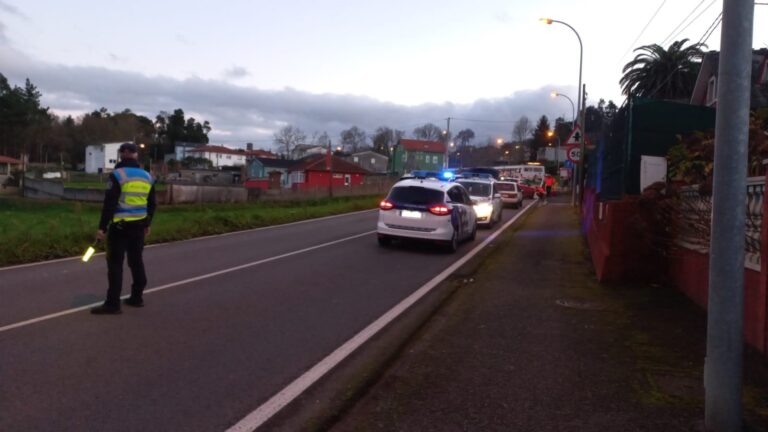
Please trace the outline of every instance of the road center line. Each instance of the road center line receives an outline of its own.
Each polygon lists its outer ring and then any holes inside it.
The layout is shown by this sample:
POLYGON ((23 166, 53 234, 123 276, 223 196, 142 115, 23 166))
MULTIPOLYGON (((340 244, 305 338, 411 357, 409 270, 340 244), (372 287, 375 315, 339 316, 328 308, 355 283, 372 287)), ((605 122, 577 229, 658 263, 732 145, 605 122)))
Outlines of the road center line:
MULTIPOLYGON (((164 290, 181 285, 207 279, 259 265, 322 248, 338 244, 347 241, 370 235, 376 232, 376 229, 359 234, 309 247, 279 255, 245 264, 203 275, 186 279, 149 289, 143 291, 146 294, 164 290)), ((103 304, 100 302, 83 306, 15 323, 0 327, 0 333, 17 328, 21 327, 90 309, 92 307, 103 304)), ((120 297, 124 299, 130 295, 126 294, 120 297)))
POLYGON ((372 323, 358 333, 318 363, 237 423, 226 432, 250 432, 254 431, 301 394, 387 325, 395 319, 478 253, 531 208, 535 204, 535 200, 468 253, 458 260, 372 323))

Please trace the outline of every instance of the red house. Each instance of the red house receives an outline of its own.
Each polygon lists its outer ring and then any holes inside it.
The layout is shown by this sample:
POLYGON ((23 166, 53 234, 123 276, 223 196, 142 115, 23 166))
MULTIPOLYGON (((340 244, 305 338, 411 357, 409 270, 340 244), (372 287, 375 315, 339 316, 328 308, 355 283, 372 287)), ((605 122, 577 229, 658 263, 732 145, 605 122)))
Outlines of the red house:
POLYGON ((290 183, 294 189, 304 190, 317 188, 328 187, 330 181, 334 187, 350 187, 362 185, 366 176, 370 172, 361 167, 338 157, 317 154, 308 156, 298 161, 296 165, 290 167, 290 183))

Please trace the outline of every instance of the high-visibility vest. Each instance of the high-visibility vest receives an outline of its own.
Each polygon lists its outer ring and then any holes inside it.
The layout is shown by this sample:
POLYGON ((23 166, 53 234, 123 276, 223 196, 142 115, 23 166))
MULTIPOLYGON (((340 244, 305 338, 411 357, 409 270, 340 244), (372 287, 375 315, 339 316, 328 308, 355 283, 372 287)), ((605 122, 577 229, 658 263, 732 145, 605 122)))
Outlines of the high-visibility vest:
POLYGON ((121 192, 117 208, 113 218, 113 222, 125 221, 128 222, 141 220, 147 217, 147 209, 148 197, 154 181, 151 175, 141 168, 126 167, 117 169, 113 173, 120 184, 121 192))

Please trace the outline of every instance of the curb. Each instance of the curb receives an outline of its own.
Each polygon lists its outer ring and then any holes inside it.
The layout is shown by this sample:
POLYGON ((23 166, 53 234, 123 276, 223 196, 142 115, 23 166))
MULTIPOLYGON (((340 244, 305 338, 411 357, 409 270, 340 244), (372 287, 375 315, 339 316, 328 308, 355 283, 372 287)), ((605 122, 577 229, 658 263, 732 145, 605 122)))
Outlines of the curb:
MULTIPOLYGON (((475 273, 489 255, 495 252, 494 246, 502 236, 512 233, 505 229, 499 236, 409 308, 399 317, 389 324, 296 398, 255 430, 266 431, 321 431, 329 428, 344 415, 367 390, 370 386, 376 382, 423 327, 462 286, 464 278, 475 273)), ((532 211, 525 211, 518 220, 507 227, 514 230, 529 217, 532 211)), ((531 207, 537 208, 539 204, 530 204, 531 207)))

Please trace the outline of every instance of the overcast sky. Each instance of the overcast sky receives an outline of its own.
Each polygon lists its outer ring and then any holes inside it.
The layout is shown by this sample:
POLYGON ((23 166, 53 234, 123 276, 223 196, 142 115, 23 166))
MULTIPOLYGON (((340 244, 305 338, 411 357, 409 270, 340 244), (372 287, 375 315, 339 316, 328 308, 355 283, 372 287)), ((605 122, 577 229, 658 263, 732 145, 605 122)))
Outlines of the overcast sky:
MULTIPOLYGON (((212 123, 211 142, 233 146, 253 141, 257 147, 271 148, 273 133, 285 124, 293 124, 309 134, 326 131, 338 142, 338 132, 355 124, 370 133, 381 124, 411 132, 414 127, 429 121, 444 126, 446 117, 453 117, 451 131, 471 127, 479 137, 511 137, 512 123, 521 116, 572 117, 568 100, 548 97, 553 89, 567 94, 576 102, 580 44, 571 30, 561 24, 545 25, 537 19, 547 16, 567 22, 579 32, 584 45, 584 79, 590 104, 602 97, 622 104, 619 83, 622 66, 633 57, 632 48, 684 38, 699 42, 722 9, 722 0, 583 0, 579 1, 465 0, 372 1, 315 0, 133 1, 119 2, 88 0, 0 0, 0 72, 19 86, 27 76, 43 93, 43 103, 59 114, 79 115, 103 106, 114 112, 127 108, 152 118, 161 110, 184 109, 187 114, 212 123)), ((755 6, 754 48, 768 47, 768 6, 755 6)), ((707 41, 710 50, 719 50, 720 26, 707 41)))

